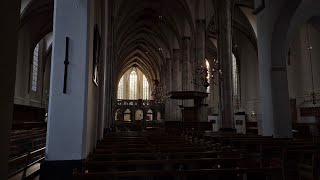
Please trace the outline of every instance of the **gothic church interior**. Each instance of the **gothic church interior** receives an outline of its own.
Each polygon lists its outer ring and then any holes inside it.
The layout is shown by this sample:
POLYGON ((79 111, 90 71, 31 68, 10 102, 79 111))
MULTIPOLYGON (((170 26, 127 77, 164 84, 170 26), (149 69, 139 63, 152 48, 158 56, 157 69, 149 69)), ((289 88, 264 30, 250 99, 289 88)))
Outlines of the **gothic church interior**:
POLYGON ((0 115, 1 119, 0 132, 2 150, 0 154, 1 170, 0 179, 145 179, 265 179, 320 180, 320 0, 76 0, 19 0, 1 3, 1 16, 3 20, 2 40, 3 48, 0 67, 1 87, 0 115))

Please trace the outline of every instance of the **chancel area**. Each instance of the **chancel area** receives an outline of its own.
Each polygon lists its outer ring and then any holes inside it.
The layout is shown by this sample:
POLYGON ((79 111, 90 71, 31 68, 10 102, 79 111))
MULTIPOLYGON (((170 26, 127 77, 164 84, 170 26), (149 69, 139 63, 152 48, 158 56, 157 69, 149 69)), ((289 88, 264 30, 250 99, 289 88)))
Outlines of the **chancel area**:
POLYGON ((314 0, 17 0, 0 2, 2 26, 1 31, 0 98, 0 147, 0 179, 81 180, 116 180, 120 179, 151 180, 233 179, 238 180, 320 180, 320 0, 314 0))

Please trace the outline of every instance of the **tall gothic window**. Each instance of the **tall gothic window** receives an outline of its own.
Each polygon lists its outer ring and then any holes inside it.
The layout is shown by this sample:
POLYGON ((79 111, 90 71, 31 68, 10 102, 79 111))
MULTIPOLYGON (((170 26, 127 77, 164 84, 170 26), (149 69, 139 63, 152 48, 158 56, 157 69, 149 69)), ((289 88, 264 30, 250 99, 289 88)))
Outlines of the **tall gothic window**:
POLYGON ((117 97, 119 99, 135 100, 140 99, 149 100, 150 98, 150 84, 149 84, 147 76, 138 68, 133 67, 125 72, 124 73, 120 79, 119 84, 118 82, 117 97))
POLYGON ((233 53, 232 58, 232 70, 233 74, 232 72, 233 82, 233 90, 234 96, 238 96, 238 71, 236 58, 233 53))
MULTIPOLYGON (((210 69, 210 65, 207 59, 206 62, 206 66, 208 73, 206 79, 207 77, 207 82, 210 84, 210 71, 211 73, 210 69)), ((210 91, 210 85, 207 87, 207 88, 206 92, 209 93, 210 91)))
POLYGON ((148 101, 149 97, 149 84, 147 79, 145 75, 143 75, 143 99, 147 99, 148 101))
POLYGON ((130 74, 129 79, 129 99, 137 99, 137 73, 136 71, 132 71, 130 74))
POLYGON ((124 81, 122 76, 121 78, 118 85, 118 99, 123 99, 124 89, 124 81))
POLYGON ((33 55, 32 73, 32 85, 31 87, 32 91, 36 92, 37 90, 38 75, 38 71, 39 57, 39 44, 37 44, 34 50, 33 55))

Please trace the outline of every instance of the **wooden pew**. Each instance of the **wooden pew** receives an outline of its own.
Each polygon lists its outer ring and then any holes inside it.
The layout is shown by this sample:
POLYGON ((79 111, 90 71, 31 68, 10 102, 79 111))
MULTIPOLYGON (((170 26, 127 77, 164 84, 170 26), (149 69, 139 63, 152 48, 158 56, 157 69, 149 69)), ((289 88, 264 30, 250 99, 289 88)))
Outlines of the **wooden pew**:
POLYGON ((20 172, 27 166, 31 166, 36 163, 40 162, 44 159, 44 155, 46 139, 46 129, 43 125, 43 123, 31 123, 32 128, 28 129, 20 129, 17 127, 29 127, 29 124, 25 124, 17 126, 11 133, 10 145, 9 166, 9 178, 20 172), (39 124, 39 128, 35 126, 39 124))
POLYGON ((281 168, 238 168, 236 169, 197 169, 173 171, 135 171, 113 172, 107 172, 85 173, 76 173, 72 176, 74 180, 95 180, 114 179, 126 177, 128 178, 137 177, 143 177, 141 178, 150 177, 164 177, 164 179, 170 179, 173 177, 187 177, 191 179, 213 179, 210 177, 225 177, 228 179, 245 179, 252 174, 256 177, 260 177, 259 179, 263 179, 261 177, 278 177, 273 179, 281 179, 279 174, 281 174, 281 168))
POLYGON ((309 180, 319 180, 320 178, 320 151, 316 151, 314 152, 313 152, 310 160, 309 161, 303 160, 305 161, 301 162, 298 164, 299 180, 304 180, 302 179, 309 180))
POLYGON ((98 143, 96 150, 83 163, 85 171, 79 173, 75 173, 74 179, 98 179, 122 177, 141 177, 148 176, 152 177, 165 176, 182 177, 184 176, 192 179, 193 174, 199 177, 205 172, 207 173, 206 177, 213 176, 227 176, 224 173, 233 177, 245 177, 249 174, 265 176, 270 172, 269 174, 275 174, 282 179, 282 166, 264 167, 256 166, 256 163, 248 163, 248 154, 244 154, 243 151, 238 151, 231 148, 228 144, 223 151, 219 151, 211 150, 219 146, 224 146, 212 143, 210 148, 205 144, 200 145, 189 140, 183 136, 174 136, 165 134, 147 133, 119 133, 119 137, 115 132, 98 143))
POLYGON ((224 166, 230 166, 230 164, 234 164, 232 166, 239 167, 246 162, 244 158, 197 158, 195 159, 167 159, 145 160, 137 160, 109 161, 100 161, 102 160, 94 161, 90 160, 84 162, 84 166, 89 172, 94 171, 99 171, 108 169, 114 167, 128 166, 141 167, 148 168, 150 164, 151 165, 158 165, 158 169, 162 167, 164 169, 165 166, 173 166, 177 165, 185 167, 187 166, 191 166, 195 169, 195 165, 203 165, 207 166, 207 168, 215 166, 223 167, 224 166))

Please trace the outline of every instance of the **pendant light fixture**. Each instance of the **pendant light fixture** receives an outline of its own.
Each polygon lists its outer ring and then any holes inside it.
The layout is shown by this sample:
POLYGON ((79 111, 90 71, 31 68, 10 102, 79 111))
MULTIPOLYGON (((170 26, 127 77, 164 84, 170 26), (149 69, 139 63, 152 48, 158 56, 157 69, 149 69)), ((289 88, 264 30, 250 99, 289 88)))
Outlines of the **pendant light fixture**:
POLYGON ((313 72, 314 72, 313 68, 312 57, 312 52, 313 48, 311 42, 311 38, 310 33, 309 22, 307 25, 308 44, 308 48, 309 60, 311 76, 311 81, 312 91, 309 96, 312 98, 308 100, 305 100, 305 102, 310 102, 315 106, 319 101, 320 103, 319 93, 316 93, 315 89, 314 76, 313 72))

